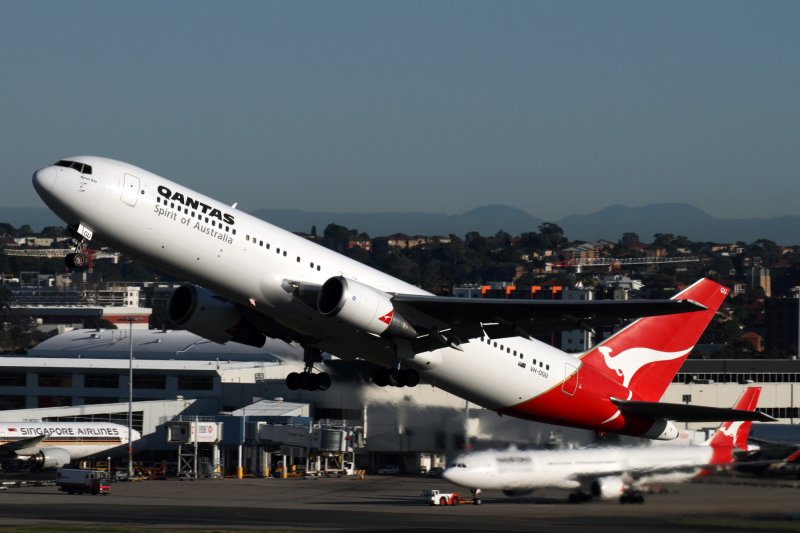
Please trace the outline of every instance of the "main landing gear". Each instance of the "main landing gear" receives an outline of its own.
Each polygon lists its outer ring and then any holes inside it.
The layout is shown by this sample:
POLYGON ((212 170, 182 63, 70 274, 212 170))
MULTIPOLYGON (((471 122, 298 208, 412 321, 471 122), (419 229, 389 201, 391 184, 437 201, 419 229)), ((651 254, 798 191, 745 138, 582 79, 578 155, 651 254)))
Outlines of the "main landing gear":
POLYGON ((324 391, 330 388, 332 381, 330 375, 324 372, 313 374, 313 363, 322 361, 321 353, 319 349, 308 347, 304 347, 304 356, 305 368, 302 373, 293 372, 288 375, 285 382, 287 387, 291 390, 324 391))
POLYGON ((379 368, 373 375, 373 383, 381 387, 389 386, 400 387, 414 387, 419 383, 420 379, 419 373, 413 369, 392 368, 394 369, 379 368))

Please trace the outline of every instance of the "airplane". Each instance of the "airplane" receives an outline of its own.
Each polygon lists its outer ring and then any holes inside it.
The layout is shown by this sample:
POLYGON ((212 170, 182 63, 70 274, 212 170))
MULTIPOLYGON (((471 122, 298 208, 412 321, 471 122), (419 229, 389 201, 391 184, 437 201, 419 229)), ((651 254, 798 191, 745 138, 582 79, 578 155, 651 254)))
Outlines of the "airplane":
POLYGON ((549 423, 665 440, 678 437, 674 421, 751 419, 752 412, 657 402, 730 289, 710 280, 700 280, 671 299, 615 301, 553 301, 456 298, 437 296, 342 255, 158 175, 124 162, 93 156, 69 157, 35 171, 31 181, 47 206, 66 222, 74 237, 74 250, 64 259, 70 269, 84 266, 83 247, 93 239, 193 282, 178 288, 169 301, 167 313, 174 324, 218 343, 232 341, 261 347, 267 336, 303 346, 305 370, 288 374, 285 385, 292 390, 326 391, 332 384, 327 372, 313 372, 323 352, 345 359, 366 359, 379 367, 372 379, 377 386, 414 387, 421 380, 500 414, 549 423), (577 357, 534 339, 540 333, 613 324, 643 316, 600 345, 577 357))
POLYGON ((137 430, 131 430, 130 442, 128 428, 119 424, 99 422, 0 422, 0 460, 21 459, 40 469, 53 469, 60 468, 75 460, 101 453, 140 439, 141 435, 137 430))
MULTIPOLYGON (((734 448, 749 451, 747 440, 752 422, 724 422, 709 440, 702 445, 682 445, 593 447, 578 449, 521 451, 514 449, 506 451, 491 450, 467 453, 457 457, 443 473, 443 478, 457 485, 470 488, 477 499, 481 489, 498 489, 510 496, 527 494, 539 489, 548 487, 576 489, 570 496, 570 501, 575 503, 595 497, 604 499, 619 498, 621 503, 643 503, 644 498, 640 489, 645 483, 675 483, 710 474, 712 469, 733 463, 734 448)), ((735 409, 754 411, 761 391, 761 387, 748 387, 736 402, 735 409)))

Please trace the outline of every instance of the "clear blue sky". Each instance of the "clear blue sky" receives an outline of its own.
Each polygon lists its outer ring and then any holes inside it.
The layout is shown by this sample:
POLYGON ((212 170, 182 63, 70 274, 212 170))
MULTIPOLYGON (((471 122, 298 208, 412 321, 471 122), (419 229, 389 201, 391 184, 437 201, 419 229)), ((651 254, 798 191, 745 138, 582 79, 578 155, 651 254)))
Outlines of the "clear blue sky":
POLYGON ((286 207, 339 212, 418 211, 457 213, 492 202, 513 205, 550 221, 568 214, 593 212, 609 205, 686 201, 722 218, 800 215, 797 188, 800 165, 800 1, 729 1, 427 1, 211 2, 171 0, 167 1, 7 1, 0 12, 0 142, 4 206, 42 206, 29 181, 33 170, 67 155, 102 155, 130 162, 246 209, 286 207))

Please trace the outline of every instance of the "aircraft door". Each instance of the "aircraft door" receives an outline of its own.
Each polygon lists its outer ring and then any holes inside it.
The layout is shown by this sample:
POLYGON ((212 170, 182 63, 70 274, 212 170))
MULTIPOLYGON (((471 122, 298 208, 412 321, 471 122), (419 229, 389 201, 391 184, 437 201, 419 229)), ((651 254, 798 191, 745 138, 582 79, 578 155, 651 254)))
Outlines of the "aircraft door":
POLYGON ((561 388, 564 393, 570 396, 574 395, 577 389, 579 380, 579 367, 570 363, 565 363, 565 377, 561 388))
POLYGON ((140 182, 139 178, 135 176, 125 173, 121 197, 121 201, 131 206, 135 206, 136 204, 139 192, 140 182))

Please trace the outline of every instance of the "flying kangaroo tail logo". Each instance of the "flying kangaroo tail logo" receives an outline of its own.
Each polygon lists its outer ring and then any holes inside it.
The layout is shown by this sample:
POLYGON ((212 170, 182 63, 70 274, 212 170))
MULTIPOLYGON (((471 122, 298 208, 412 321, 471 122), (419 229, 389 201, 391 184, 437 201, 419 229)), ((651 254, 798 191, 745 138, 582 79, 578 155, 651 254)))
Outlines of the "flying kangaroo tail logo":
POLYGON ((744 421, 736 421, 725 425, 718 431, 723 435, 731 439, 735 440, 738 433, 744 421))
POLYGON ((623 351, 615 356, 610 356, 613 349, 607 346, 601 346, 597 348, 603 356, 604 361, 607 367, 615 372, 618 376, 623 377, 623 386, 628 387, 633 377, 643 366, 655 362, 673 360, 682 357, 690 352, 692 347, 676 352, 665 352, 647 348, 640 347, 632 348, 623 351))

